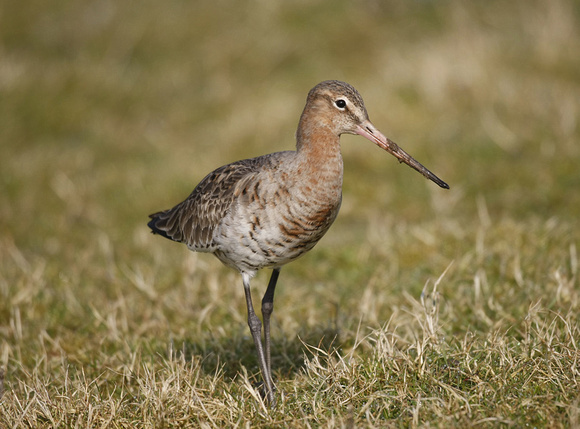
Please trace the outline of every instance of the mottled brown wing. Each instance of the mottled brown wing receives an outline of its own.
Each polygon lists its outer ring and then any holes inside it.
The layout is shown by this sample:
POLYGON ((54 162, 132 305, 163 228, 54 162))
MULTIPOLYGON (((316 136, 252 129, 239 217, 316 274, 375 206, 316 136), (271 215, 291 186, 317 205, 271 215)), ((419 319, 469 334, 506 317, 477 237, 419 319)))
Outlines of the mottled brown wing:
POLYGON ((236 196, 235 191, 239 182, 259 169, 263 164, 258 157, 236 162, 219 168, 209 174, 202 180, 185 201, 171 209, 150 215, 151 220, 148 224, 153 233, 159 234, 169 239, 187 244, 192 250, 203 251, 212 251, 214 246, 213 237, 214 231, 230 208, 236 196))

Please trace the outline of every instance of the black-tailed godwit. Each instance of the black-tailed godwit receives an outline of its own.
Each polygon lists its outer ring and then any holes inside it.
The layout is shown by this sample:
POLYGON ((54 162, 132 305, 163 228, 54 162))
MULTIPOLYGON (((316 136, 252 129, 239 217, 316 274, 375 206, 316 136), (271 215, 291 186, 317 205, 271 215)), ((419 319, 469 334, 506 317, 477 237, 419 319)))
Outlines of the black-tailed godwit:
POLYGON ((296 134, 296 150, 278 152, 225 165, 208 174, 185 200, 171 209, 152 214, 148 225, 154 233, 175 241, 185 243, 191 251, 212 253, 224 264, 241 272, 246 300, 249 326, 257 352, 259 365, 264 383, 266 398, 270 404, 274 404, 274 387, 271 373, 270 346, 270 319, 273 309, 274 293, 281 267, 311 250, 327 231, 337 216, 342 198, 343 164, 340 149, 340 134, 358 134, 368 139, 443 188, 450 187, 386 137, 370 122, 363 100, 357 91, 349 84, 333 80, 320 83, 309 92, 296 134), (261 268, 271 268, 273 271, 261 305, 264 327, 264 344, 261 338, 261 323, 253 308, 250 289, 250 280, 261 268))

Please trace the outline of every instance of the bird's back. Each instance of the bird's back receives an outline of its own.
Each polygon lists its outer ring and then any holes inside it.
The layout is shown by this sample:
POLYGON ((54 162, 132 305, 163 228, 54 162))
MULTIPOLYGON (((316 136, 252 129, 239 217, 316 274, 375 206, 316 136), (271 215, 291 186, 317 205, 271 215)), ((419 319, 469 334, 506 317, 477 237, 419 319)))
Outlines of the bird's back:
MULTIPOLYGON (((342 160, 336 170, 337 182, 334 187, 320 180, 317 186, 308 181, 308 173, 301 168, 300 157, 297 152, 286 151, 231 163, 215 170, 203 179, 185 201, 171 209, 153 214, 148 225, 153 232, 175 241, 185 243, 192 251, 211 252, 224 263, 240 271, 251 272, 267 267, 280 266, 295 259, 312 248, 326 232, 336 217, 341 202, 342 160)), ((324 168, 318 166, 314 174, 324 174, 324 168)))
POLYGON ((278 153, 234 162, 223 166, 210 173, 201 181, 184 201, 170 209, 149 215, 151 219, 148 225, 153 233, 161 235, 174 241, 184 243, 192 250, 206 252, 211 252, 215 250, 216 244, 214 234, 239 194, 241 184, 257 174, 262 169, 271 167, 276 164, 276 158, 281 157, 278 153))

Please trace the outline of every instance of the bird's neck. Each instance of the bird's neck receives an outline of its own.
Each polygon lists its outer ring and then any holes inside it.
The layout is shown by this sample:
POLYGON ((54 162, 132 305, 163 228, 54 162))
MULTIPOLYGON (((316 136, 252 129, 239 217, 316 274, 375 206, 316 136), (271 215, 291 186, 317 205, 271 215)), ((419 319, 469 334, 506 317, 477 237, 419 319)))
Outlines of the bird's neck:
POLYGON ((322 186, 330 186, 334 188, 339 193, 342 186, 343 164, 340 148, 340 140, 339 136, 332 132, 329 126, 322 121, 302 116, 296 135, 297 143, 297 159, 302 166, 301 171, 309 176, 314 183, 318 183, 322 186))
MULTIPOLYGON (((332 131, 330 126, 324 118, 305 111, 301 116, 298 128, 296 134, 296 144, 297 152, 312 157, 319 158, 322 163, 326 158, 333 158, 340 157, 340 139, 338 135, 332 131)), ((313 158, 310 162, 314 162, 313 158)))

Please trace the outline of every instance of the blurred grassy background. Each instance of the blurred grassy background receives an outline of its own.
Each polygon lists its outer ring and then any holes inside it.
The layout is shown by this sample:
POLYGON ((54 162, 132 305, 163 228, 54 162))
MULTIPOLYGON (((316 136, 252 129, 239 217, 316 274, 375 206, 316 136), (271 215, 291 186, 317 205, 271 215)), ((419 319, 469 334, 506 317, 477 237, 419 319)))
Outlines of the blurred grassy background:
MULTIPOLYGON (((43 1, 0 3, 0 339, 0 364, 13 384, 44 358, 49 337, 57 360, 64 355, 79 368, 113 366, 110 359, 128 360, 124 350, 143 343, 148 352, 166 349, 168 337, 189 343, 195 353, 205 353, 209 369, 224 361, 233 373, 248 362, 239 349, 250 351, 240 279, 207 256, 196 256, 147 232, 147 215, 181 201, 207 172, 228 162, 294 147, 293 135, 308 90, 323 79, 339 79, 353 84, 362 94, 372 121, 379 129, 452 186, 445 192, 359 137, 344 136, 345 179, 343 208, 334 227, 313 252, 284 270, 277 299, 274 341, 282 344, 288 360, 274 360, 291 374, 302 351, 296 332, 316 343, 325 329, 345 333, 341 340, 352 343, 359 319, 373 328, 383 325, 411 296, 418 297, 426 280, 436 278, 452 260, 456 261, 441 292, 447 301, 448 332, 487 329, 524 317, 531 303, 540 300, 552 310, 577 309, 576 251, 580 210, 580 4, 574 0, 490 1, 389 1, 187 2, 43 1), (484 288, 487 319, 461 300, 474 298, 473 280, 484 288), (555 272, 571 280, 567 295, 561 295, 555 272), (119 329, 124 339, 110 338, 119 329)), ((267 277, 261 274, 253 286, 262 292, 267 277)))

